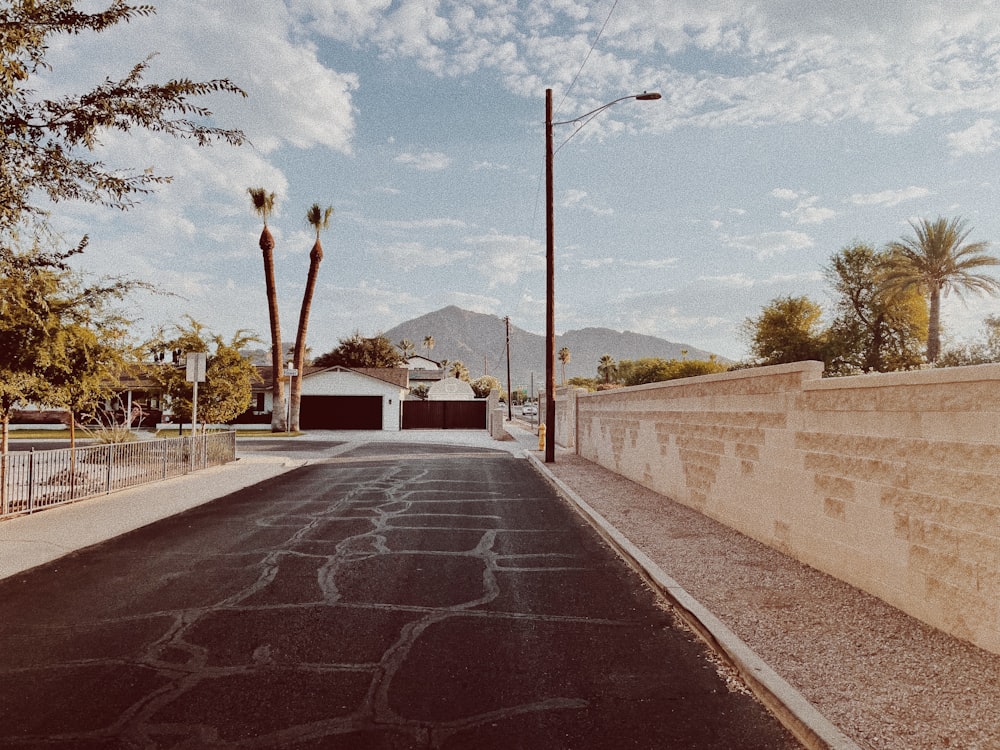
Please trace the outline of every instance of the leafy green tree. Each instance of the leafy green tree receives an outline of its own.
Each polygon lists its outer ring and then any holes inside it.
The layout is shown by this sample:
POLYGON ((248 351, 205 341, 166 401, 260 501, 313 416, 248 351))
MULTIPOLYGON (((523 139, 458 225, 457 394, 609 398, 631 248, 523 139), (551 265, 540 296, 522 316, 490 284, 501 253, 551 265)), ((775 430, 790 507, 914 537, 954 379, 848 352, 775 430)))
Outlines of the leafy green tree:
MULTIPOLYGON (((0 254, 0 427, 0 454, 7 454, 10 414, 15 407, 30 403, 63 406, 71 412, 71 445, 75 446, 75 418, 93 405, 105 393, 111 378, 117 376, 125 357, 125 347, 119 347, 127 322, 109 310, 110 304, 141 284, 114 279, 86 282, 83 276, 67 270, 66 259, 79 252, 82 246, 68 251, 41 251, 42 242, 51 237, 34 233, 28 250, 13 247, 0 254)), ((5 490, 5 461, 0 460, 0 497, 5 490)), ((21 243, 20 237, 14 232, 14 242, 21 243)))
POLYGON ((825 332, 821 325, 822 310, 818 304, 804 296, 795 297, 787 296, 772 300, 762 311, 758 317, 747 319, 743 326, 743 334, 749 342, 751 355, 757 365, 769 365, 811 360, 827 361, 829 354, 825 332))
POLYGON ((827 333, 831 373, 874 372, 896 371, 916 367, 923 361, 922 350, 925 344, 928 316, 926 299, 915 289, 896 294, 887 293, 881 278, 889 254, 889 250, 878 251, 863 243, 857 243, 843 249, 833 256, 825 274, 836 297, 836 315, 827 333))
POLYGON ((51 363, 51 354, 48 347, 58 334, 61 323, 58 313, 52 309, 51 300, 59 291, 59 275, 51 269, 36 265, 33 259, 15 255, 0 256, 2 267, 0 274, 0 419, 2 423, 2 435, 0 439, 0 452, 5 454, 8 449, 8 431, 10 414, 20 404, 43 401, 47 388, 45 374, 51 363))
POLYGON ((589 391, 595 391, 598 384, 596 379, 579 376, 576 376, 568 379, 567 384, 568 385, 579 388, 583 388, 589 391))
POLYGON ((404 361, 399 350, 381 333, 373 337, 364 337, 357 331, 351 337, 339 339, 339 347, 314 359, 314 365, 325 367, 339 366, 355 368, 392 368, 402 366, 404 361))
POLYGON ((713 360, 700 360, 676 359, 666 360, 659 358, 642 358, 638 360, 622 360, 619 365, 622 380, 625 386, 639 385, 648 383, 659 382, 700 375, 724 372, 728 368, 713 360))
POLYGON ((252 400, 252 385, 260 379, 253 363, 239 352, 259 339, 245 331, 237 331, 228 343, 219 335, 210 333, 204 325, 189 317, 184 323, 169 331, 161 333, 147 348, 174 350, 182 353, 179 364, 165 364, 154 367, 150 373, 163 389, 175 416, 182 422, 191 421, 193 409, 193 384, 186 380, 185 353, 207 353, 206 381, 198 384, 198 420, 204 424, 222 424, 233 420, 248 409, 252 400))
POLYGON ((942 351, 935 365, 941 367, 948 367, 974 365, 1000 362, 1000 316, 990 316, 985 319, 983 324, 984 334, 983 339, 967 344, 948 347, 942 351))
POLYGON ((0 230, 9 230, 30 215, 45 214, 34 202, 43 193, 52 201, 79 200, 126 209, 155 186, 170 179, 151 170, 129 171, 107 165, 91 156, 106 130, 129 132, 139 128, 193 141, 201 146, 220 140, 236 145, 246 141, 242 132, 205 125, 212 113, 193 100, 221 92, 245 96, 244 91, 226 79, 197 82, 181 78, 154 85, 143 82, 151 59, 137 63, 122 80, 107 79, 88 92, 45 98, 34 81, 39 72, 51 68, 46 56, 57 38, 89 32, 99 33, 115 26, 156 12, 151 5, 133 5, 120 0, 113 0, 104 11, 86 12, 73 0, 9 0, 0 9, 0 133, 0 230))
POLYGON ((498 378, 491 375, 484 375, 470 382, 470 384, 477 399, 478 398, 487 398, 492 390, 496 390, 502 399, 506 395, 498 378))
POLYGON ((966 222, 958 218, 947 220, 940 217, 933 222, 927 219, 911 222, 914 234, 889 245, 889 254, 882 279, 886 290, 893 293, 906 293, 916 289, 928 297, 929 302, 926 359, 933 364, 939 356, 941 335, 940 312, 941 297, 953 291, 961 298, 964 291, 995 294, 1000 291, 1000 279, 978 272, 983 268, 1000 265, 1000 259, 986 253, 988 242, 965 242, 970 232, 966 222))
POLYGON ((310 263, 298 323, 293 360, 294 366, 299 372, 299 377, 293 378, 291 384, 290 423, 288 430, 296 433, 299 429, 302 377, 306 361, 306 339, 309 317, 320 264, 323 258, 323 251, 320 239, 320 232, 328 227, 334 210, 332 206, 322 210, 318 204, 313 204, 307 212, 307 221, 315 231, 315 241, 310 253, 310 263))
POLYGON ((271 428, 273 432, 286 432, 286 408, 283 381, 284 366, 277 293, 273 253, 275 242, 268 226, 268 220, 274 209, 275 193, 269 193, 262 187, 248 189, 254 211, 263 220, 263 227, 258 243, 262 252, 271 341, 272 392, 273 406, 271 428))
POLYGON ((97 416, 100 405, 115 392, 115 386, 136 358, 129 344, 127 327, 108 321, 95 324, 73 323, 60 328, 54 343, 55 360, 46 377, 47 386, 45 401, 51 405, 63 407, 69 412, 70 446, 75 449, 77 422, 84 418, 97 416))

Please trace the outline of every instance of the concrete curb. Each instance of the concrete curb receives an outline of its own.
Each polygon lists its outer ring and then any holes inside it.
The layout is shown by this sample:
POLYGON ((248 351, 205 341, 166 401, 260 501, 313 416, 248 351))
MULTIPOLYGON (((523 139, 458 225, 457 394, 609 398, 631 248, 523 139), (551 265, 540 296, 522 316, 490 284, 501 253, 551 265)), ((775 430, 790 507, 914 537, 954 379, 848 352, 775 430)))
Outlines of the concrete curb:
POLYGON ((536 455, 526 452, 532 466, 591 523, 606 541, 656 590, 676 606, 685 620, 707 644, 740 674, 755 695, 808 750, 862 750, 859 746, 822 715, 806 698, 779 675, 719 619, 671 578, 647 555, 632 543, 567 485, 555 476, 536 455))

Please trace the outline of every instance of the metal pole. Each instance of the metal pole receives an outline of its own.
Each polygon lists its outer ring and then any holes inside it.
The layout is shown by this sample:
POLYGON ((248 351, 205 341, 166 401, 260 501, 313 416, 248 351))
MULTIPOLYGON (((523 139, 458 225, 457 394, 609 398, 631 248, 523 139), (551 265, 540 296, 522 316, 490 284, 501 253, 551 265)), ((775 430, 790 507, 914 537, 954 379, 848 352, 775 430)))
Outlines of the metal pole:
POLYGON ((506 325, 506 337, 507 393, 508 421, 512 421, 512 395, 511 386, 510 363, 510 319, 508 315, 504 318, 506 325))
POLYGON ((555 343, 554 288, 555 265, 554 256, 554 204, 553 171, 552 110, 552 90, 546 88, 545 117, 546 153, 545 157, 546 167, 546 350, 545 354, 546 374, 546 426, 545 463, 553 463, 555 459, 555 343))
MULTIPOLYGON (((288 396, 288 400, 286 412, 286 431, 291 433, 291 404, 292 382, 294 375, 289 374, 288 396)), ((291 368, 289 368, 289 373, 291 372, 291 368)))
POLYGON ((196 378, 193 383, 193 397, 192 420, 192 434, 196 433, 198 416, 198 381, 196 378))

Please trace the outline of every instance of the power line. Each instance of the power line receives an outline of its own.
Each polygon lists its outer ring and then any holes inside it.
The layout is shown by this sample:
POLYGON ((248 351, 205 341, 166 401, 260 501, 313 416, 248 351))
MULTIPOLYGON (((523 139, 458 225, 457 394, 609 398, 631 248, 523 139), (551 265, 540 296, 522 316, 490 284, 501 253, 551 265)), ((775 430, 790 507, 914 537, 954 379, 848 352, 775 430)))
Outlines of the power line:
POLYGON ((596 46, 604 32, 618 4, 619 0, 615 0, 598 34, 591 45, 580 67, 565 92, 556 109, 557 112, 574 86, 583 70, 596 46))

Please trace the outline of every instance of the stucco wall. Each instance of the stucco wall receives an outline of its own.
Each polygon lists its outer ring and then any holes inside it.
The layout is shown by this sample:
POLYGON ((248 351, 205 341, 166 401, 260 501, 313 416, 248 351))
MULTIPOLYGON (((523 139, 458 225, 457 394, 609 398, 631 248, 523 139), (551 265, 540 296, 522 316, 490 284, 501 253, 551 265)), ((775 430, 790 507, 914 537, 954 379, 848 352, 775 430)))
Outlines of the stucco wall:
POLYGON ((577 453, 700 511, 798 559, 877 596, 922 620, 1000 654, 1000 365, 958 368, 821 380, 821 364, 809 362, 686 379, 560 400, 558 408, 575 407, 577 453))

